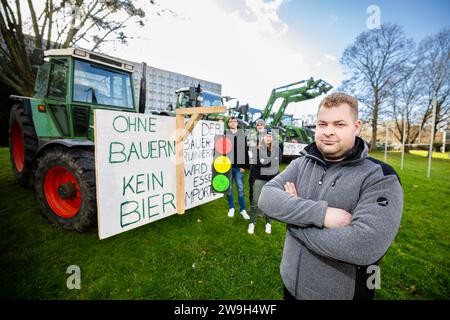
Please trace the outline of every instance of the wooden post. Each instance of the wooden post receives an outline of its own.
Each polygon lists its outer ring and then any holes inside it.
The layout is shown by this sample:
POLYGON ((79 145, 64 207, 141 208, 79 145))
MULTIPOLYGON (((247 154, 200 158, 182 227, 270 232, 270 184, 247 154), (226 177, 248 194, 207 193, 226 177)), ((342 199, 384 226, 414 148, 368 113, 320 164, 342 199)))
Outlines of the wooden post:
POLYGON ((204 114, 221 113, 225 112, 226 108, 224 107, 194 107, 192 108, 176 109, 176 160, 176 208, 178 214, 184 214, 185 210, 185 187, 184 164, 184 147, 183 145, 184 141, 204 114), (191 115, 190 119, 185 126, 184 116, 187 115, 191 115))
POLYGON ((176 130, 177 134, 176 139, 176 206, 178 214, 182 214, 185 212, 184 189, 185 191, 184 180, 184 162, 183 155, 184 157, 183 143, 184 129, 185 131, 184 115, 176 114, 176 130))

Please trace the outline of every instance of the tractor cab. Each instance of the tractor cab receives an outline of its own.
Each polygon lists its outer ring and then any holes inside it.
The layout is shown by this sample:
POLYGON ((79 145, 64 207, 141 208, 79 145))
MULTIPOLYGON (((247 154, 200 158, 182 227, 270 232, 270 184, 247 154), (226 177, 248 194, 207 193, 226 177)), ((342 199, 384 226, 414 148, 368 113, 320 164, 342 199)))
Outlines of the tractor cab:
POLYGON ((291 114, 284 114, 282 117, 281 121, 281 125, 284 126, 291 126, 295 125, 293 123, 293 115, 291 114))
POLYGON ((30 99, 32 116, 35 123, 36 132, 38 137, 71 139, 86 139, 93 140, 93 110, 98 108, 134 112, 138 112, 133 91, 133 81, 132 74, 135 66, 121 60, 75 48, 57 49, 45 51, 42 57, 33 59, 38 68, 36 79, 34 96, 30 99))
POLYGON ((49 221, 70 230, 83 231, 96 223, 97 212, 96 207, 96 188, 94 146, 94 109, 105 109, 132 112, 138 112, 142 108, 137 106, 133 92, 133 65, 115 58, 75 48, 42 51, 38 49, 33 53, 32 62, 37 68, 34 93, 32 97, 20 96, 9 96, 14 101, 10 112, 9 135, 12 168, 17 182, 23 187, 35 189, 41 210, 49 221))
MULTIPOLYGON (((176 108, 205 107, 225 106, 225 102, 235 98, 223 97, 215 93, 204 90, 201 87, 199 83, 196 88, 194 86, 182 88, 176 91, 177 97, 177 101, 176 108)), ((247 116, 248 104, 239 106, 239 102, 235 107, 227 107, 227 111, 226 114, 209 114, 204 116, 204 120, 220 121, 224 122, 225 129, 227 126, 227 121, 229 117, 233 116, 237 118, 239 128, 249 128, 249 123, 245 119, 247 116)))
POLYGON ((181 88, 176 91, 177 99, 176 108, 186 108, 203 106, 207 107, 216 106, 223 106, 223 101, 221 96, 211 92, 202 89, 199 83, 196 88, 193 86, 189 87, 181 88))

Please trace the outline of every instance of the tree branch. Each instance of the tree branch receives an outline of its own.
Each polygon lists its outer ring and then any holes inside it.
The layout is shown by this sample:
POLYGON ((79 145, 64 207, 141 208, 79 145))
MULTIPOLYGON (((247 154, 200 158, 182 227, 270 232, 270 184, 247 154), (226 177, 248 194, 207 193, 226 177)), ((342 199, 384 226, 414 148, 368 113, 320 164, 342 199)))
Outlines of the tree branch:
POLYGON ((123 27, 123 25, 132 17, 130 16, 117 26, 109 30, 100 40, 96 41, 96 43, 92 49, 91 50, 91 51, 95 51, 101 43, 105 40, 107 36, 113 32, 118 30, 123 27))
POLYGON ((35 34, 35 46, 38 48, 42 48, 42 36, 39 31, 38 20, 37 22, 36 13, 34 7, 31 0, 27 0, 31 16, 32 20, 33 29, 35 34))
POLYGON ((46 48, 47 50, 50 49, 51 45, 51 40, 53 21, 53 0, 50 0, 49 7, 48 17, 49 23, 48 28, 47 39, 46 48))

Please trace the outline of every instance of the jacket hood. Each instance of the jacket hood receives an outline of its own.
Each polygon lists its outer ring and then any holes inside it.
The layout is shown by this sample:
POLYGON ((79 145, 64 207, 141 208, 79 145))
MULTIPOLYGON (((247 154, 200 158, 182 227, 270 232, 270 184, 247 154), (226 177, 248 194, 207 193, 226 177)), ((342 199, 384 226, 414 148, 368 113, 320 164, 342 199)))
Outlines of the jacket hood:
MULTIPOLYGON (((347 155, 342 161, 338 162, 340 165, 344 165, 357 162, 364 159, 368 157, 368 147, 362 138, 356 136, 354 145, 347 155)), ((312 159, 320 163, 325 166, 327 166, 327 163, 323 156, 319 150, 315 142, 305 147, 300 153, 300 154, 304 156, 312 159)))

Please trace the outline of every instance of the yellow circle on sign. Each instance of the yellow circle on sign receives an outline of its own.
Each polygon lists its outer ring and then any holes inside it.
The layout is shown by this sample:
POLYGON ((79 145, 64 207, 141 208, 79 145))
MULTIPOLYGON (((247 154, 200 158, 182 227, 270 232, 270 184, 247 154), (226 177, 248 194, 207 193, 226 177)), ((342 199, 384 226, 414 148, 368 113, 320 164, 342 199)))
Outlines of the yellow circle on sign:
POLYGON ((214 161, 214 168, 217 172, 222 173, 224 173, 230 170, 231 166, 231 162, 229 158, 225 156, 218 156, 214 161))

